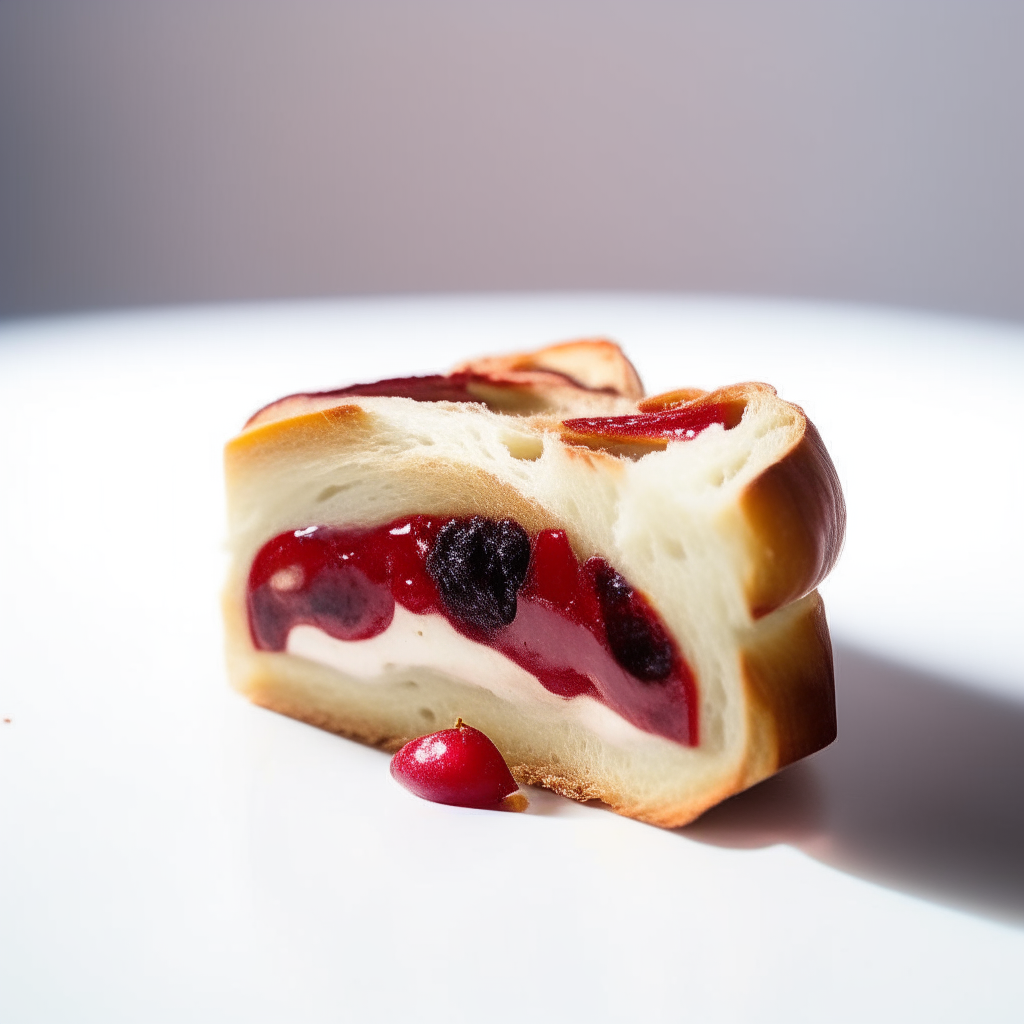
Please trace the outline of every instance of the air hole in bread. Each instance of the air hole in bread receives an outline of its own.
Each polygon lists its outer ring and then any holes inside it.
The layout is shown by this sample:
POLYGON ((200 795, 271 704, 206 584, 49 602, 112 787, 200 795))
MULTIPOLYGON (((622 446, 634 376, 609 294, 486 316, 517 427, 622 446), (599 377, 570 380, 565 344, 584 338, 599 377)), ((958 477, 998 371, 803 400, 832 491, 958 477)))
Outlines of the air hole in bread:
POLYGON ((649 444, 645 443, 633 444, 624 443, 600 446, 602 450, 619 458, 635 462, 640 460, 649 455, 664 450, 664 446, 653 447, 649 444))
POLYGON ((418 708, 418 715, 426 724, 431 725, 436 721, 436 715, 432 709, 425 707, 418 708))
POLYGON ((748 461, 747 455, 733 462, 726 467, 725 476, 726 481, 731 480, 744 469, 748 461))
POLYGON ((514 459, 528 461, 536 461, 543 453, 543 442, 541 438, 526 435, 509 433, 500 438, 503 445, 514 459))
POLYGON ((316 502, 319 503, 326 501, 350 487, 351 483, 340 485, 331 485, 323 489, 316 497, 316 502))
POLYGON ((720 488, 735 478, 746 466, 749 459, 749 453, 744 453, 742 456, 727 463, 707 468, 705 478, 709 486, 716 488, 720 488))
POLYGON ((666 555, 674 560, 683 561, 687 557, 685 549, 676 537, 663 537, 661 545, 666 555))

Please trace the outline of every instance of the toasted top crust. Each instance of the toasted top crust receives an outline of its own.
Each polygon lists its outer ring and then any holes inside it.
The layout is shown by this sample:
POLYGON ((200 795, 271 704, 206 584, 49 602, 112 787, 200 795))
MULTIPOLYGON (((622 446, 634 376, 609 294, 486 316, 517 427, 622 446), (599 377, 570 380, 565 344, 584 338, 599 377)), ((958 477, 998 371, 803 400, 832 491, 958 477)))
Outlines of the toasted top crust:
POLYGON ((420 401, 477 402, 498 413, 526 416, 542 413, 608 414, 627 411, 644 393, 636 371, 617 345, 607 340, 593 339, 554 345, 536 352, 475 359, 458 366, 448 374, 390 379, 320 392, 290 395, 258 410, 246 424, 246 428, 343 404, 348 397, 405 397, 420 401))
POLYGON ((542 390, 549 385, 550 375, 556 374, 581 389, 608 393, 633 400, 640 400, 644 394, 643 386, 635 369, 616 344, 606 339, 584 339, 547 347, 534 352, 482 358, 468 361, 456 367, 453 372, 464 372, 488 378, 496 382, 529 381, 542 390))

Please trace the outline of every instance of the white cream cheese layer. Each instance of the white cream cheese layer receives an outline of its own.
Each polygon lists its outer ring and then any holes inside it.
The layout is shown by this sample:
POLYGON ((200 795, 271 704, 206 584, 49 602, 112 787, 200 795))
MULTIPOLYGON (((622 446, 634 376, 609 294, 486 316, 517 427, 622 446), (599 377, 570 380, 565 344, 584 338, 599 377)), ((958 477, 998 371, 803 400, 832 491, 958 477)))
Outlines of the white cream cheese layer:
POLYGON ((462 682, 485 688, 512 705, 527 703, 544 705, 557 717, 568 719, 618 745, 651 742, 651 735, 638 729, 602 703, 588 696, 563 698, 546 690, 537 678, 494 649, 475 642, 458 633, 444 617, 436 614, 418 615, 396 603, 394 618, 387 630, 372 639, 354 641, 341 641, 310 625, 296 625, 289 632, 286 649, 288 653, 325 665, 370 684, 395 669, 422 667, 443 673, 462 682))

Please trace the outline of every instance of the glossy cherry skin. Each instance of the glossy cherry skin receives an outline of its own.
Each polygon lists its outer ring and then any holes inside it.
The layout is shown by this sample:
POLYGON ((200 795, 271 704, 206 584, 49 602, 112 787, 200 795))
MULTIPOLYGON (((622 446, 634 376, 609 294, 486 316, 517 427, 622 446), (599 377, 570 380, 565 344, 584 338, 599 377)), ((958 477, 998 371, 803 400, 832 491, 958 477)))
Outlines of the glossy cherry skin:
POLYGON ((718 424, 729 430, 737 426, 742 416, 743 407, 739 403, 695 401, 682 406, 615 417, 576 418, 563 421, 563 428, 572 433, 588 436, 600 436, 612 438, 648 438, 679 442, 693 439, 710 426, 718 424))
POLYGON ((459 721, 456 727, 421 737, 406 744, 393 756, 390 767, 392 776, 403 786, 422 799, 451 805, 476 808, 495 808, 518 787, 498 749, 485 734, 459 721))

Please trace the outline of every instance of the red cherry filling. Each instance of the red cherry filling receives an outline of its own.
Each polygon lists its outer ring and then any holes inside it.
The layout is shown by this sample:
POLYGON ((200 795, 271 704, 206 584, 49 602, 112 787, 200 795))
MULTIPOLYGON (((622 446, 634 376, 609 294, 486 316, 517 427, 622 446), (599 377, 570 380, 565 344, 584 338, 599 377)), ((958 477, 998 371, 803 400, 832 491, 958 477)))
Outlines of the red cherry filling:
POLYGON ((735 401, 718 402, 698 400, 672 408, 614 417, 578 418, 562 421, 563 433, 581 438, 634 439, 641 440, 682 441, 691 440, 711 425, 720 424, 726 429, 733 429, 742 419, 743 404, 735 401))
POLYGON ((284 651, 293 625, 311 625, 340 640, 357 641, 381 634, 392 622, 396 601, 413 613, 442 615, 462 636, 495 649, 536 678, 549 691, 568 700, 585 695, 603 703, 638 728, 690 746, 698 741, 696 687, 691 671, 649 601, 603 559, 597 556, 580 565, 563 530, 543 530, 533 539, 513 520, 415 516, 372 529, 354 530, 314 527, 283 534, 269 541, 255 557, 249 577, 248 604, 250 630, 257 649, 284 651))
POLYGON ((421 798, 444 804, 476 808, 495 808, 519 788, 498 749, 484 733, 466 725, 459 719, 454 728, 433 733, 407 743, 393 756, 390 767, 391 774, 400 784, 421 798))

